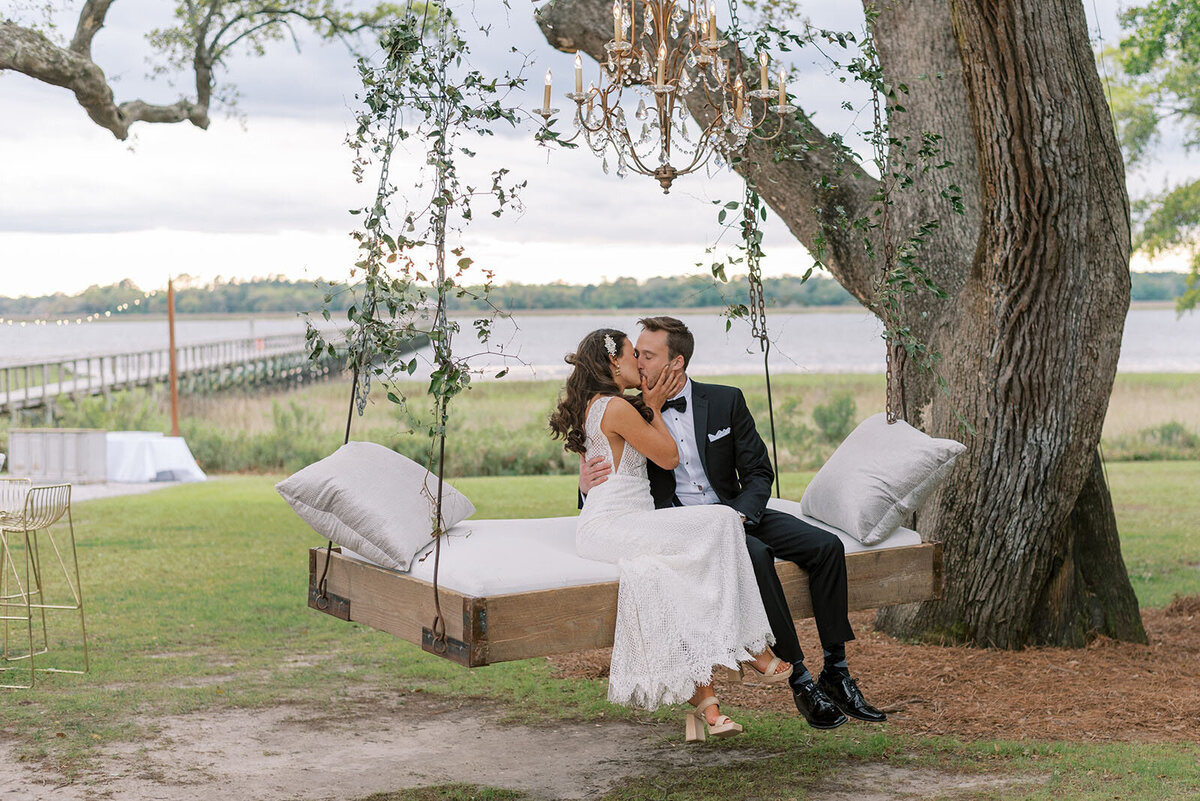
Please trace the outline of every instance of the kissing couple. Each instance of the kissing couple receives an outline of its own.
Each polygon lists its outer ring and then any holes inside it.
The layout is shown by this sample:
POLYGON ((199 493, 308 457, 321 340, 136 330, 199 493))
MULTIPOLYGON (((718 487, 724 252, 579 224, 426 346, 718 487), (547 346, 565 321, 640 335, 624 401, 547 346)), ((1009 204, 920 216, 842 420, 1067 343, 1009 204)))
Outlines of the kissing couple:
POLYGON ((619 565, 620 577, 608 693, 610 702, 652 709, 662 704, 691 703, 685 720, 687 741, 738 735, 744 728, 721 712, 712 685, 716 666, 739 670, 760 682, 789 684, 798 710, 813 728, 834 729, 851 717, 874 723, 887 717, 867 702, 848 671, 845 643, 855 638, 848 619, 847 586, 843 544, 836 536, 785 513, 766 508, 775 474, 740 389, 692 381, 687 375, 695 340, 683 322, 666 316, 643 318, 636 346, 618 329, 599 329, 588 334, 565 360, 573 368, 549 423, 553 435, 564 440, 565 449, 580 455, 580 511, 576 545, 580 556, 619 565), (808 669, 774 564, 777 557, 794 562, 808 573, 813 609, 824 654, 823 670, 815 681, 808 669))

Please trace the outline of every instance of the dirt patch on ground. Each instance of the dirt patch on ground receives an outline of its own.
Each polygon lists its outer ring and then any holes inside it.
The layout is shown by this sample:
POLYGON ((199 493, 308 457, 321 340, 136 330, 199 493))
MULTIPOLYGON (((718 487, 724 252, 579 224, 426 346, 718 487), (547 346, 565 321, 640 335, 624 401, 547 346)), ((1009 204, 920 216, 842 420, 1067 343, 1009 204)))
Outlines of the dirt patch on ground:
MULTIPOLYGON (((1084 649, 1036 648, 1015 652, 959 647, 904 644, 873 629, 873 612, 854 613, 851 617, 858 639, 847 648, 851 668, 869 701, 888 711, 893 728, 925 735, 952 735, 967 739, 1171 742, 1193 742, 1200 730, 1200 595, 1177 599, 1168 608, 1141 610, 1150 645, 1138 645, 1099 638, 1084 649)), ((732 684, 719 690, 722 697, 737 707, 795 713, 790 694, 783 689, 732 684)), ((552 658, 560 676, 606 676, 609 653, 605 650, 552 658)), ((821 657, 814 623, 810 619, 799 624, 801 643, 821 657)))
POLYGON ((405 788, 460 782, 525 791, 540 799, 579 799, 596 797, 626 778, 673 768, 763 759, 766 754, 746 749, 683 748, 682 727, 618 722, 592 723, 571 722, 544 726, 508 726, 501 724, 502 710, 484 702, 463 703, 422 692, 386 697, 339 698, 320 708, 286 705, 260 710, 225 710, 159 718, 149 722, 154 739, 105 747, 81 781, 68 785, 51 772, 16 762, 9 749, 0 743, 0 801, 89 801, 93 799, 183 801, 214 797, 232 801, 296 799, 352 799, 405 788))
MULTIPOLYGON (((68 785, 52 772, 13 759, 10 749, 0 742, 0 801, 92 801, 142 799, 181 801, 218 797, 226 801, 334 800, 358 799, 376 793, 457 782, 517 790, 547 801, 596 798, 628 778, 720 764, 750 764, 772 755, 751 749, 684 745, 681 727, 659 723, 572 722, 541 726, 505 726, 497 706, 414 693, 399 696, 338 699, 321 708, 286 705, 260 710, 227 710, 159 718, 148 723, 156 734, 148 741, 107 746, 80 780, 68 785)), ((928 797, 1042 781, 1040 777, 961 776, 935 770, 852 763, 814 786, 822 798, 862 801, 928 797), (864 796, 862 787, 873 788, 874 795, 864 796)))

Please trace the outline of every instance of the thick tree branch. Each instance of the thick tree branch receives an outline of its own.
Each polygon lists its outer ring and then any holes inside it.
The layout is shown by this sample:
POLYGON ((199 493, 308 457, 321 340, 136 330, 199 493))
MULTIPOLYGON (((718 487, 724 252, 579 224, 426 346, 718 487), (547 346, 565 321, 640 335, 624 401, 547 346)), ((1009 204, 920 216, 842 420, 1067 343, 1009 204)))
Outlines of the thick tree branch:
MULTIPOLYGON (((837 225, 834 215, 851 220, 871 215, 879 182, 851 160, 801 113, 795 114, 782 137, 803 146, 789 159, 777 162, 774 157, 776 143, 754 143, 747 148, 747 158, 734 168, 754 181, 765 201, 780 215, 800 242, 814 254, 823 238, 825 263, 838 281, 864 305, 870 302, 875 269, 863 246, 863 232, 837 225)), ((538 23, 551 46, 566 52, 582 51, 598 61, 604 58, 603 46, 612 36, 611 0, 554 0, 536 12, 538 23)), ((703 95, 695 92, 687 98, 689 110, 702 126, 712 119, 703 102, 703 95)), ((756 65, 755 59, 743 56, 743 64, 756 65)), ((757 72, 746 79, 757 83, 757 72)))
MULTIPOLYGON (((158 122, 176 122, 189 121, 202 129, 208 126, 207 104, 202 105, 183 100, 168 106, 154 105, 138 100, 117 105, 103 70, 88 57, 75 50, 59 47, 38 31, 20 26, 10 21, 0 21, 0 70, 12 70, 46 83, 71 90, 90 118, 122 141, 127 138, 129 126, 135 121, 158 122)), ((108 2, 89 3, 89 8, 99 9, 99 15, 86 24, 99 29, 108 2)), ((90 37, 81 38, 78 32, 75 38, 85 52, 90 51, 90 37)), ((81 18, 81 29, 86 26, 81 18)))
POLYGON ((103 25, 108 9, 114 0, 87 0, 82 8, 73 39, 69 46, 70 50, 90 60, 92 40, 103 25))
POLYGON ((305 21, 326 38, 337 37, 345 42, 362 31, 384 27, 390 7, 385 4, 363 14, 338 14, 336 10, 311 12, 281 5, 263 5, 225 19, 222 13, 229 5, 213 0, 201 4, 185 0, 186 19, 182 28, 166 32, 171 46, 183 45, 177 65, 194 71, 195 100, 184 98, 165 106, 134 100, 117 104, 105 73, 92 59, 92 41, 103 25, 113 0, 85 0, 70 46, 61 47, 35 29, 0 20, 0 70, 12 70, 48 84, 70 89, 91 119, 119 139, 126 140, 130 126, 136 122, 165 123, 187 122, 206 130, 215 82, 213 70, 230 48, 240 42, 262 43, 256 38, 274 25, 286 25, 291 18, 305 21))

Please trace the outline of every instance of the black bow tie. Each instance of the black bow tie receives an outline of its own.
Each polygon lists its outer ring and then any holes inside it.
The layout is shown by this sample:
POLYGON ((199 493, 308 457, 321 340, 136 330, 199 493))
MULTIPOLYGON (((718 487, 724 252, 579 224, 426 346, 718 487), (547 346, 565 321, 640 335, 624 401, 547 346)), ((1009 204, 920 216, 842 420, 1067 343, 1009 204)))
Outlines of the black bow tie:
POLYGON ((681 396, 674 399, 666 401, 663 406, 664 410, 669 409, 673 409, 681 413, 685 412, 687 407, 687 402, 685 397, 681 396))

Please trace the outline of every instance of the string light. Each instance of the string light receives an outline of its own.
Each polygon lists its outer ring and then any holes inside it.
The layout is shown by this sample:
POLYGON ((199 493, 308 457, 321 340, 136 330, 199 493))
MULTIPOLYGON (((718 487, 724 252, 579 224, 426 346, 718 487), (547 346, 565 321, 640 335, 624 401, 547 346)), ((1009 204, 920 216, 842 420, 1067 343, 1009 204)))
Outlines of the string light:
POLYGON ((17 320, 0 316, 0 325, 15 326, 23 328, 28 325, 39 326, 47 326, 51 325, 60 326, 85 325, 103 319, 109 319, 115 314, 119 314, 135 307, 140 307, 143 301, 157 296, 161 291, 153 290, 143 293, 142 297, 118 305, 114 308, 99 312, 91 313, 83 317, 70 318, 66 317, 29 320, 17 320))

